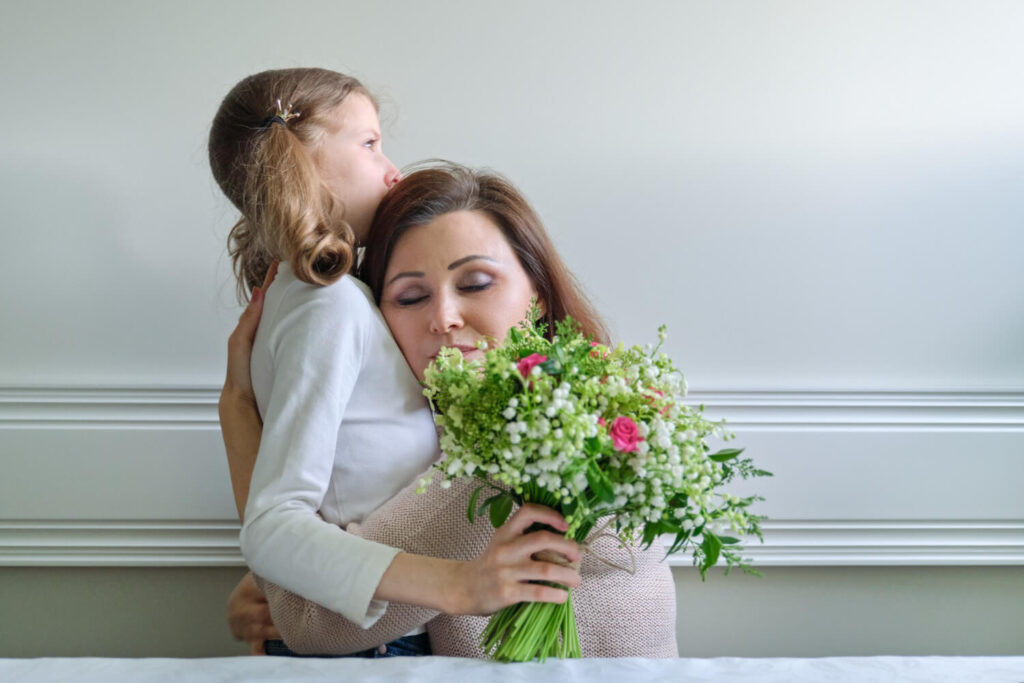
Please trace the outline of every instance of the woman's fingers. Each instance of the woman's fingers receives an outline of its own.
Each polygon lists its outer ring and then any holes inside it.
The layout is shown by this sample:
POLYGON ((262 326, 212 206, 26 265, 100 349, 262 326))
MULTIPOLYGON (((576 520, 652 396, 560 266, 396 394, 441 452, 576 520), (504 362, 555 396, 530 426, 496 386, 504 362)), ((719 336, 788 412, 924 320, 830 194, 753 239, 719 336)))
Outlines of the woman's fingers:
POLYGON ((239 581, 229 598, 227 606, 227 614, 229 627, 233 635, 237 640, 253 643, 261 643, 266 639, 279 639, 280 635, 274 626, 266 598, 255 582, 253 575, 250 571, 239 581))
POLYGON ((265 292, 275 278, 279 268, 280 261, 273 261, 268 269, 267 273, 260 289, 265 292))
POLYGON ((277 269, 276 261, 268 271, 263 286, 254 288, 249 303, 240 316, 237 325, 229 337, 228 344, 228 359, 225 384, 222 395, 238 395, 249 400, 253 395, 250 374, 250 360, 253 345, 262 314, 266 289, 274 279, 277 269))
POLYGON ((252 295, 248 304, 241 314, 234 330, 229 338, 229 346, 247 348, 251 345, 256 333, 262 313, 264 297, 264 290, 259 287, 253 289, 252 295))

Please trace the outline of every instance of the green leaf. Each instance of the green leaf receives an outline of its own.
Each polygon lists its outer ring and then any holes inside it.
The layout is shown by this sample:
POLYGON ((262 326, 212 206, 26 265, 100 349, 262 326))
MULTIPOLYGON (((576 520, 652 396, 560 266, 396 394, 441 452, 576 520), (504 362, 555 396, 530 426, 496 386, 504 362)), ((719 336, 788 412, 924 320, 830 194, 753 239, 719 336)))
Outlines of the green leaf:
POLYGON ((602 473, 596 464, 591 461, 588 465, 586 472, 586 476, 589 486, 601 501, 608 503, 614 502, 615 496, 607 477, 602 473))
POLYGON ((724 536, 717 536, 718 540, 725 545, 732 545, 740 543, 740 539, 734 537, 724 536))
POLYGON ((666 554, 667 555, 673 554, 680 551, 687 543, 690 539, 691 535, 691 531, 680 530, 677 534, 666 554))
POLYGON ((490 518, 493 526, 497 528, 503 525, 511 512, 513 501, 512 497, 506 493, 502 493, 497 496, 497 500, 491 503, 490 508, 490 518))
POLYGON ((600 439, 597 437, 589 437, 584 440, 584 452, 588 455, 598 455, 600 452, 600 439))
POLYGON ((710 532, 706 531, 703 534, 702 548, 705 554, 706 565, 710 567, 716 564, 720 555, 722 547, 722 543, 720 539, 710 532))
POLYGON ((538 365, 546 374, 555 375, 562 373, 563 369, 563 364, 556 359, 550 359, 538 365))
POLYGON ((489 508, 492 503, 493 503, 503 495, 503 493, 498 493, 486 499, 479 507, 477 511, 477 516, 483 515, 485 509, 489 508))
POLYGON ((724 449, 708 456, 711 460, 722 463, 737 457, 743 452, 743 449, 724 449))
POLYGON ((487 485, 482 485, 474 490, 469 500, 467 511, 467 517, 470 523, 474 523, 476 515, 475 506, 481 492, 487 485))

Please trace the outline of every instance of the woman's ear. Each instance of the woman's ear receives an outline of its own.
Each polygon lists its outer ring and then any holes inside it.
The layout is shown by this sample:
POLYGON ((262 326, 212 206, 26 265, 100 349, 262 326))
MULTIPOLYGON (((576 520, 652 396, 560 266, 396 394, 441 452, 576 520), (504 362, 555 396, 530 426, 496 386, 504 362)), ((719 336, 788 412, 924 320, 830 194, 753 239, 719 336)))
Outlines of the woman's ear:
POLYGON ((540 311, 542 317, 547 316, 548 309, 545 301, 535 292, 532 297, 540 311))

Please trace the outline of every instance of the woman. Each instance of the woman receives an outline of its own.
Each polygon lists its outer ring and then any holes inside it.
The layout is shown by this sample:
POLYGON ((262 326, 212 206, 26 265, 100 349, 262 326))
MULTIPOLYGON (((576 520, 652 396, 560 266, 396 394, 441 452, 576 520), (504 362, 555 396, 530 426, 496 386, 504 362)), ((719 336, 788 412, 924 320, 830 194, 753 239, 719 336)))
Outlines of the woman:
MULTIPOLYGON (((534 298, 550 322, 571 314, 587 332, 605 340, 603 328, 554 250, 535 213, 515 188, 498 176, 448 164, 413 172, 388 193, 375 216, 360 276, 367 282, 408 364, 418 379, 442 346, 457 347, 470 359, 480 353, 475 347, 479 340, 501 340, 508 329, 521 321, 534 298)), ((630 576, 586 554, 581 568, 582 584, 573 592, 583 656, 675 657, 675 598, 670 569, 661 561, 662 549, 656 544, 646 551, 635 551, 636 576, 630 576)), ((481 657, 478 641, 487 619, 440 614, 436 611, 395 602, 371 628, 365 630, 327 609, 262 580, 274 622, 291 648, 301 652, 350 652, 385 643, 412 624, 426 622, 434 654, 481 657)), ((445 491, 435 484, 419 496, 411 485, 348 532, 414 552, 457 560, 474 556, 487 544, 493 530, 485 520, 470 524, 464 514, 474 483, 464 479, 445 491)), ((594 552, 619 566, 630 564, 629 552, 599 538, 593 542, 594 552)), ((228 450, 232 469, 247 467, 255 453, 234 446, 228 450)), ((226 442, 244 435, 230 419, 224 424, 226 442)), ((235 349, 230 362, 245 366, 244 349, 235 349)), ((240 324, 239 335, 251 334, 252 315, 240 324)), ((512 523, 515 534, 523 528, 512 523)))
MULTIPOLYGON (((572 557, 579 554, 574 544, 555 534, 494 538, 509 549, 458 562, 413 554, 343 532, 342 526, 360 520, 398 491, 438 456, 430 410, 363 283, 346 275, 383 194, 399 179, 398 171, 382 151, 376 103, 357 79, 324 69, 286 69, 259 73, 242 80, 227 94, 214 117, 209 140, 210 167, 220 187, 242 214, 230 235, 229 246, 242 292, 260 282, 272 261, 282 261, 274 288, 253 292, 267 312, 253 345, 250 396, 255 397, 263 423, 256 465, 240 479, 252 490, 244 508, 241 547, 248 564, 257 572, 368 627, 385 611, 387 599, 410 602, 454 613, 480 614, 523 599, 563 602, 565 591, 529 582, 556 575, 565 586, 579 581, 572 570, 531 560, 538 543, 572 557)), ((553 512, 531 507, 522 517, 549 519, 556 528, 566 528, 553 512)))

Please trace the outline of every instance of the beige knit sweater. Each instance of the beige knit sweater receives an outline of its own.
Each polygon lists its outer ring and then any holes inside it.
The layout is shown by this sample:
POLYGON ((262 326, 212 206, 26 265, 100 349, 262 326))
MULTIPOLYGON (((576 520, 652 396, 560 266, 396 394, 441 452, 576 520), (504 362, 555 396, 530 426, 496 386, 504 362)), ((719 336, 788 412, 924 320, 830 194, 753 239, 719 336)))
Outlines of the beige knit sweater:
MULTIPOLYGON (((587 554, 581 564, 581 586, 572 593, 583 657, 631 657, 669 658, 678 656, 675 632, 676 601, 673 580, 661 544, 657 542, 644 552, 635 547, 636 575, 609 567, 587 554)), ((478 644, 488 617, 455 616, 408 604, 391 602, 385 615, 365 631, 338 614, 256 576, 268 600, 273 620, 290 649, 305 654, 345 654, 374 647, 395 639, 426 622, 434 655, 483 657, 478 644)), ((466 516, 468 501, 476 482, 467 478, 454 481, 449 489, 439 487, 440 475, 424 494, 417 494, 413 483, 359 524, 348 525, 348 532, 412 553, 463 561, 472 559, 484 550, 494 531, 486 515, 471 525, 466 516)), ((601 538, 592 543, 595 552, 617 565, 630 567, 629 554, 612 538, 601 538)))

